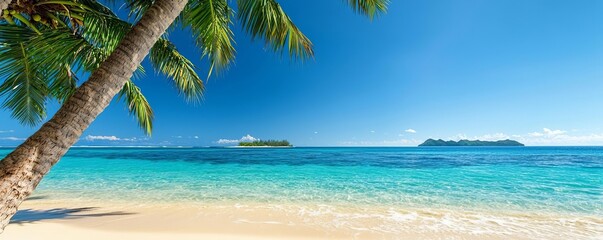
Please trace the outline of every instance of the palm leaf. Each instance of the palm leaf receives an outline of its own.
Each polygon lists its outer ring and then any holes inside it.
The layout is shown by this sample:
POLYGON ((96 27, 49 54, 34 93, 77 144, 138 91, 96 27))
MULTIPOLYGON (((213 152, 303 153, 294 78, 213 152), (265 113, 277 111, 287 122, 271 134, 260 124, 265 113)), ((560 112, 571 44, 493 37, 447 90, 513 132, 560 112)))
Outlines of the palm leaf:
POLYGON ((71 96, 77 87, 77 77, 75 72, 82 71, 91 71, 97 68, 100 63, 106 58, 108 53, 94 46, 83 38, 72 33, 69 28, 45 29, 40 34, 29 41, 31 48, 31 54, 35 56, 45 56, 39 58, 38 64, 47 67, 44 77, 49 86, 50 95, 60 101, 58 102, 63 102, 71 96))
POLYGON ((131 28, 131 24, 120 19, 112 15, 100 14, 90 12, 85 14, 84 19, 84 25, 85 27, 82 34, 83 37, 94 46, 110 53, 116 48, 119 43, 131 28))
MULTIPOLYGON (((50 90, 50 95, 62 102, 69 98, 75 92, 77 85, 77 80, 76 75, 71 68, 69 64, 74 64, 78 65, 78 69, 89 71, 95 70, 101 62, 108 57, 109 52, 94 46, 82 37, 74 34, 66 28, 60 28, 52 30, 43 31, 41 35, 32 38, 31 43, 33 47, 32 54, 38 55, 45 54, 48 56, 43 59, 42 63, 51 67, 52 74, 47 74, 47 78, 51 79, 50 90)), ((138 123, 148 135, 152 129, 152 110, 138 87, 134 86, 133 83, 128 83, 122 90, 122 94, 131 113, 138 119, 138 123)), ((140 65, 138 71, 135 72, 134 78, 140 77, 145 71, 140 65)))
POLYGON ((0 79, 5 79, 0 86, 0 96, 4 97, 3 107, 11 110, 12 116, 25 125, 33 126, 41 122, 46 116, 46 100, 49 93, 47 84, 44 79, 43 74, 46 70, 45 66, 36 63, 37 57, 31 54, 31 48, 27 43, 28 38, 35 35, 28 29, 19 25, 12 26, 0 25, 0 79), (25 37, 24 39, 18 40, 18 36, 25 37), (17 41, 8 42, 9 38, 17 41))
POLYGON ((134 18, 136 20, 140 19, 146 12, 154 3, 154 0, 126 0, 125 3, 126 3, 126 7, 130 10, 129 12, 129 16, 134 18))
MULTIPOLYGON (((150 53, 150 58, 151 62, 156 69, 166 75, 174 82, 178 89, 185 97, 188 101, 195 101, 201 98, 204 88, 201 80, 196 73, 194 65, 188 59, 178 52, 176 48, 170 41, 162 37, 153 47, 150 53)), ((106 16, 94 14, 88 14, 85 19, 86 26, 88 26, 83 35, 86 40, 103 44, 97 44, 97 50, 86 48, 86 61, 81 61, 84 65, 89 66, 87 70, 96 69, 101 62, 108 56, 131 27, 129 23, 112 16, 106 16), (106 39, 112 39, 111 41, 106 39)), ((140 65, 134 77, 139 79, 145 71, 140 65)))
POLYGON ((36 55, 45 56, 40 60, 40 64, 53 66, 54 70, 63 71, 66 65, 74 66, 76 72, 81 70, 92 71, 96 69, 101 62, 108 57, 109 52, 93 45, 81 36, 75 34, 68 28, 61 28, 44 30, 40 35, 35 37, 30 40, 32 47, 32 54, 36 55))
POLYGON ((150 52, 150 60, 155 69, 161 72, 173 80, 174 83, 179 92, 189 101, 198 101, 202 96, 204 89, 204 84, 195 71, 194 65, 187 59, 177 51, 175 46, 165 38, 161 38, 155 43, 150 52))
POLYGON ((234 59, 235 54, 233 33, 230 28, 232 24, 232 18, 234 14, 233 10, 229 7, 226 0, 200 0, 196 1, 191 1, 184 12, 183 17, 184 24, 189 25, 193 31, 194 36, 197 44, 203 51, 203 56, 207 56, 210 62, 211 69, 215 68, 219 70, 224 68, 230 64, 234 59))
POLYGON ((143 131, 150 136, 152 132, 153 126, 154 113, 150 105, 147 100, 142 93, 139 87, 135 86, 135 85, 130 79, 123 87, 118 96, 118 99, 123 99, 126 104, 131 115, 135 116, 137 120, 139 125, 143 131))
POLYGON ((348 4, 351 6, 354 11, 368 16, 371 20, 372 19, 377 15, 384 13, 387 11, 387 7, 389 3, 389 0, 347 0, 348 4))
POLYGON ((308 58, 313 56, 313 48, 311 42, 292 21, 276 1, 272 0, 238 0, 238 17, 246 31, 250 33, 253 38, 262 37, 268 45, 272 46, 274 51, 282 51, 286 46, 288 50, 290 57, 302 59, 308 58))
POLYGON ((64 65, 63 67, 57 70, 57 73, 52 81, 49 86, 49 91, 50 95, 56 99, 61 103, 65 102, 76 91, 78 79, 76 74, 73 71, 69 65, 64 65))

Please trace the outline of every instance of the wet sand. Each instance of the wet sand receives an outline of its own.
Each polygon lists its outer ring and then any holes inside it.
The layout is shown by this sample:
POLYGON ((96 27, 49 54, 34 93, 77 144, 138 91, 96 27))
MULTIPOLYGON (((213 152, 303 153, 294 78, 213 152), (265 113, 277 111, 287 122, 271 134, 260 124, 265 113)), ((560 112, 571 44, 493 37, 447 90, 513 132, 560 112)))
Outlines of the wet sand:
POLYGON ((25 201, 0 239, 60 239, 64 240, 77 239, 95 240, 100 239, 245 239, 447 239, 566 239, 571 235, 575 239, 596 239, 598 231, 603 230, 603 221, 599 218, 578 219, 572 223, 565 219, 559 220, 568 225, 568 231, 582 228, 583 233, 574 235, 561 228, 546 228, 550 223, 548 217, 514 216, 515 221, 511 224, 500 222, 489 222, 483 219, 473 219, 468 212, 460 223, 474 224, 465 226, 451 220, 451 212, 441 211, 437 212, 415 211, 405 214, 391 215, 390 219, 377 218, 378 213, 386 213, 391 210, 375 208, 368 212, 352 208, 337 210, 340 215, 344 212, 355 213, 335 219, 330 208, 306 209, 295 206, 296 211, 291 211, 293 206, 270 207, 260 204, 209 204, 110 202, 94 201, 78 199, 41 199, 25 201), (525 221, 531 221, 543 228, 526 227, 526 231, 521 231, 522 225, 526 225, 525 221), (421 214, 420 218, 411 218, 417 214, 421 214), (535 235, 526 234, 531 232, 535 235))

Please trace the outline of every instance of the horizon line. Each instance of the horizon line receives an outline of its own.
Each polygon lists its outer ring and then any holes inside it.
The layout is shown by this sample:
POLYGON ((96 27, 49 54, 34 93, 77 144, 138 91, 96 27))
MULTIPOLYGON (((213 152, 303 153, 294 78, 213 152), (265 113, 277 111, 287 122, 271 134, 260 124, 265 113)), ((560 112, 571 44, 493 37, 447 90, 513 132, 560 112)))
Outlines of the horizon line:
MULTIPOLYGON (((452 147, 467 148, 484 148, 492 147, 496 148, 521 147, 603 147, 603 145, 536 145, 514 146, 420 146, 416 145, 396 146, 361 145, 353 146, 340 146, 336 145, 332 146, 327 145, 325 146, 310 146, 312 145, 296 146, 295 145, 290 148, 362 148, 429 148, 448 148, 452 147)), ((230 146, 218 146, 214 145, 208 146, 175 145, 126 145, 128 146, 120 145, 81 145, 77 146, 73 146, 70 148, 182 148, 180 149, 187 148, 222 148, 237 149, 230 146)), ((19 147, 17 146, 0 146, 0 149, 9 149, 19 147)))

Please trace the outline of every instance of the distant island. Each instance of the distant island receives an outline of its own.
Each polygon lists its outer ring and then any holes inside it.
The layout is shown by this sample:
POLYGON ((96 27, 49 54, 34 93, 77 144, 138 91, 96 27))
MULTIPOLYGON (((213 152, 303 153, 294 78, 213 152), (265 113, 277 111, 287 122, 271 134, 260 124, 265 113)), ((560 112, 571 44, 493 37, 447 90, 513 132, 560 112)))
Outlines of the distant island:
POLYGON ((257 141, 249 142, 239 142, 238 146, 243 147, 291 147, 292 145, 286 140, 255 140, 257 141))
POLYGON ((432 139, 429 139, 418 146, 525 146, 521 143, 510 139, 505 140, 493 141, 487 141, 473 140, 445 141, 441 139, 436 140, 432 139))

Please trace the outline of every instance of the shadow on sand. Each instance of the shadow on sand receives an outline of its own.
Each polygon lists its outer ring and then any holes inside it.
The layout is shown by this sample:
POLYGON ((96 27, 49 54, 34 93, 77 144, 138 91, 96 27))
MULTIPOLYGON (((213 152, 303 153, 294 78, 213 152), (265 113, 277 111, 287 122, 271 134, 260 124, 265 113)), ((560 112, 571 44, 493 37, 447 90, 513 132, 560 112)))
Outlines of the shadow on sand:
POLYGON ((25 201, 32 201, 39 200, 48 199, 49 197, 45 195, 40 195, 42 196, 35 196, 27 198, 25 201))
POLYGON ((100 213, 89 213, 92 211, 99 208, 93 207, 84 207, 80 208, 57 208, 45 210, 39 210, 29 209, 19 210, 13 217, 10 222, 10 224, 19 224, 32 223, 45 220, 62 219, 78 219, 92 217, 117 216, 127 215, 131 215, 135 213, 132 213, 119 211, 100 213))

